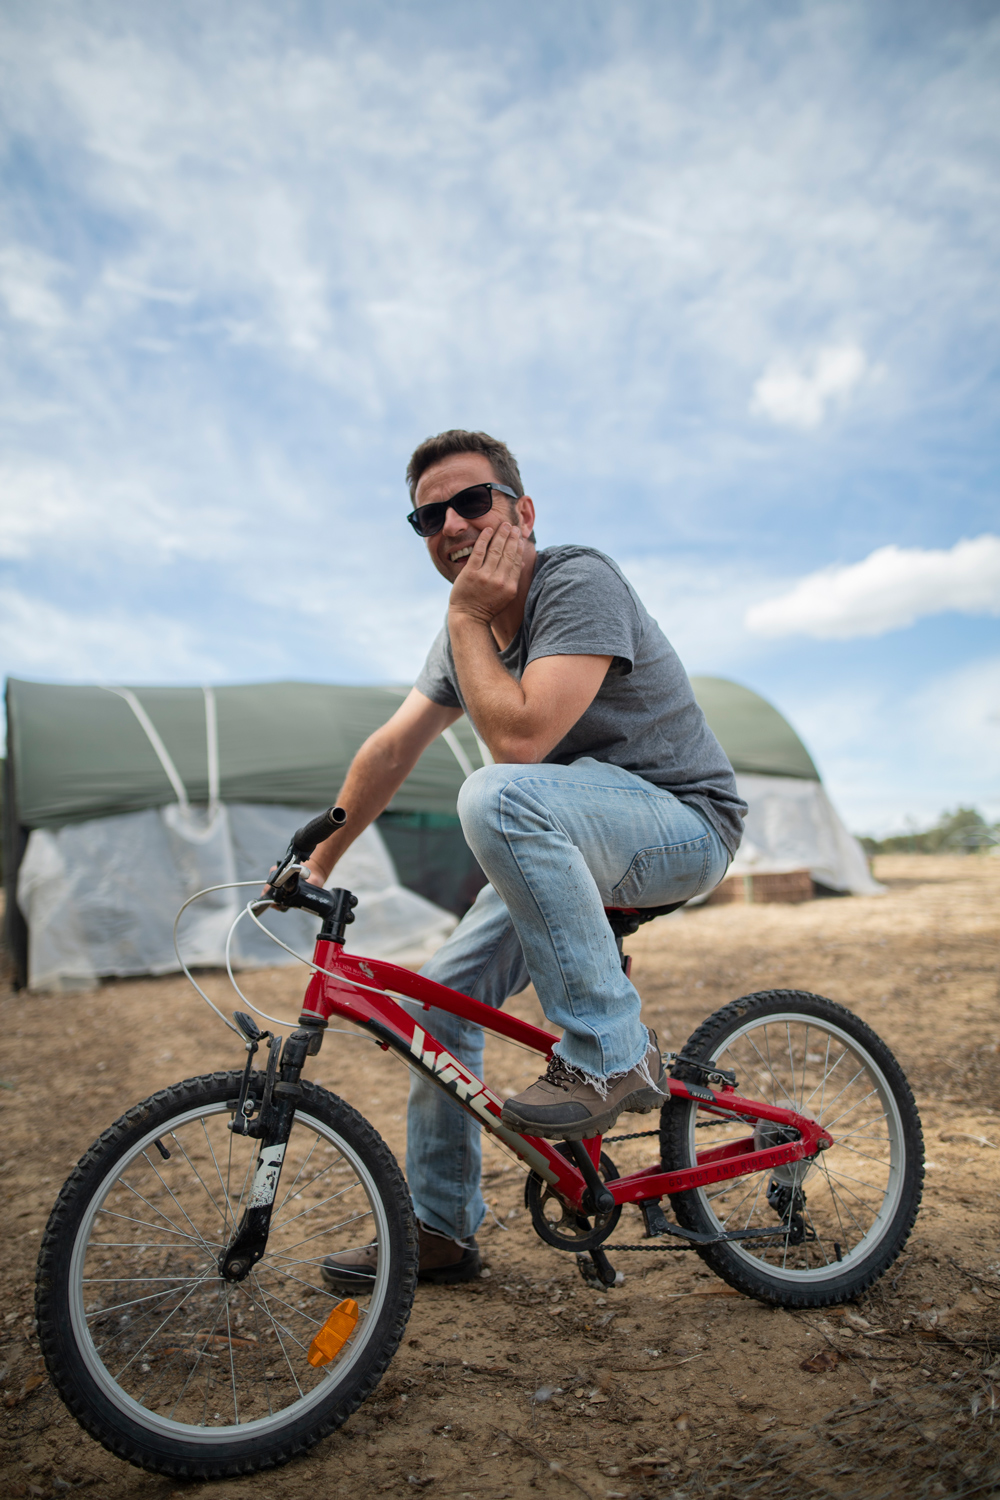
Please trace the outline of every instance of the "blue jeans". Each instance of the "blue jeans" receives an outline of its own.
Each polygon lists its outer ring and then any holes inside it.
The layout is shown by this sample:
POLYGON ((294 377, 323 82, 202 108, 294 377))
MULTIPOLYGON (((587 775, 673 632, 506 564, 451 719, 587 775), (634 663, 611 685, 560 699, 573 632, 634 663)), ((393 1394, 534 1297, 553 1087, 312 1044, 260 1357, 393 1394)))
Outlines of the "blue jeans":
MULTIPOLYGON (((544 1014, 563 1034, 556 1050, 569 1063, 598 1079, 629 1070, 644 1058, 649 1038, 640 1018, 641 999, 623 971, 603 906, 658 906, 686 900, 714 887, 725 873, 730 856, 719 835, 696 810, 630 772, 587 757, 569 766, 550 764, 495 765, 477 770, 464 783, 457 803, 464 834, 490 882, 449 939, 420 972, 434 980, 497 1008, 533 981, 544 1014)), ((486 1211, 479 1184, 481 1165, 480 1126, 436 1087, 412 1074, 408 1114, 407 1176, 417 1216, 430 1227, 461 1240, 476 1232, 486 1211)), ((434 1008, 427 1014, 420 1008, 421 1024, 481 1077, 484 1035, 478 1026, 434 1008)))

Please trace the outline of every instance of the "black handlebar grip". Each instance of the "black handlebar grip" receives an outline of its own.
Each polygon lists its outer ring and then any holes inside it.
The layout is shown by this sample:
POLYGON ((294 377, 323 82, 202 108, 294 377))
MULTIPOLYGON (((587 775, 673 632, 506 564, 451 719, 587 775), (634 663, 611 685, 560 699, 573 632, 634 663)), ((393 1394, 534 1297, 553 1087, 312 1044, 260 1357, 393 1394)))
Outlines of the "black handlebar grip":
POLYGON ((298 830, 293 836, 291 843, 296 858, 300 860, 308 859, 319 843, 323 841, 346 822, 347 814, 343 808, 334 805, 298 830))

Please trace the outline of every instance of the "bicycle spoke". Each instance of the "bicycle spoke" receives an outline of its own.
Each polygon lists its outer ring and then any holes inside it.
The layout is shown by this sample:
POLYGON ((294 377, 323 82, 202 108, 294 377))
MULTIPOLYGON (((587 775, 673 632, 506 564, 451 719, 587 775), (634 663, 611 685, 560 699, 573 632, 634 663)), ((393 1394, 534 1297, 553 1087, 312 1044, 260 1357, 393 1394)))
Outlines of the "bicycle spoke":
MULTIPOLYGON (((162 1299, 178 1289, 175 1285, 150 1294, 144 1297, 136 1298, 102 1307, 86 1314, 88 1321, 102 1317, 127 1307, 134 1307, 162 1299)), ((118 1279, 123 1280, 131 1279, 126 1276, 118 1279)), ((191 1281, 195 1278, 187 1278, 191 1281)))
POLYGON ((829 1171, 823 1162, 823 1174, 826 1179, 831 1196, 842 1206, 860 1233, 864 1233, 862 1226, 856 1217, 850 1203, 846 1201, 848 1196, 854 1198, 859 1205, 870 1212, 870 1206, 865 1200, 848 1188, 843 1190, 843 1195, 836 1190, 842 1184, 835 1184, 829 1171))
MULTIPOLYGON (((294 1191, 295 1187, 319 1143, 318 1137, 310 1147, 306 1156, 300 1165, 293 1179, 287 1186, 283 1197, 274 1210, 274 1215, 279 1214, 285 1203, 294 1191)), ((312 1184, 303 1184, 303 1189, 308 1186, 312 1184)))
MULTIPOLYGON (((125 1276, 100 1278, 92 1277, 81 1277, 81 1286, 106 1284, 117 1285, 122 1279, 127 1280, 131 1283, 167 1282, 174 1283, 197 1279, 193 1277, 169 1277, 135 1276, 130 1274, 125 1276)), ((120 1248, 135 1248, 133 1245, 127 1245, 120 1248)), ((107 1247, 101 1246, 102 1249, 107 1247)))
POLYGON ((313 1239, 323 1236, 329 1236, 341 1228, 345 1228, 360 1220, 371 1216, 371 1208, 365 1211, 332 1226, 324 1226, 316 1230, 311 1234, 287 1247, 289 1250, 298 1248, 313 1239))
POLYGON ((285 1307, 295 1316, 302 1318, 304 1321, 315 1324, 317 1327, 322 1325, 323 1319, 315 1318, 310 1314, 306 1313, 304 1309, 297 1307, 283 1298, 276 1291, 272 1291, 266 1294, 273 1298, 276 1302, 285 1307))
MULTIPOLYGON (((862 1178, 856 1178, 844 1172, 840 1169, 835 1169, 838 1180, 846 1182, 852 1182, 873 1191, 877 1191, 871 1183, 862 1178)), ((833 1170, 825 1160, 822 1164, 828 1177, 833 1170)))
MULTIPOLYGON (((178 1405, 188 1389, 196 1374, 200 1374, 204 1363, 200 1358, 196 1357, 172 1406, 169 1415, 172 1417, 178 1405)), ((216 1311, 215 1319, 209 1332, 209 1338, 214 1337, 221 1315, 221 1308, 216 1311)), ((207 1425, 207 1401, 208 1393, 206 1388, 203 1407, 202 1427, 207 1425)), ((223 1298, 226 1293, 222 1293, 223 1298)))
MULTIPOLYGON (((216 1337, 215 1331, 218 1327, 221 1319, 222 1303, 227 1298, 227 1294, 224 1290, 220 1297, 215 1319, 210 1332, 210 1337, 216 1337)), ((208 1409, 209 1383, 206 1378, 202 1409, 202 1426, 208 1426, 208 1409)), ((210 1364, 206 1371, 211 1372, 210 1364)), ((196 1363, 195 1369, 199 1368, 196 1363)))
MULTIPOLYGON (((122 1220, 123 1222, 132 1223, 142 1228, 147 1228, 159 1233, 172 1233, 202 1249, 212 1252, 202 1239, 193 1235, 189 1235, 179 1229, 169 1228, 165 1232, 162 1226, 150 1224, 144 1221, 102 1206, 98 1211, 98 1215, 122 1220)), ((135 1248, 130 1242, 126 1248, 135 1248)))
MULTIPOLYGON (((205 1249, 210 1252, 211 1248, 205 1240, 200 1230, 183 1207, 178 1201, 172 1189, 163 1180, 159 1172, 148 1156, 146 1152, 142 1152, 142 1157, 189 1224, 194 1233, 201 1241, 205 1249)), ((148 1208, 155 1213, 159 1214, 169 1225, 171 1221, 158 1206, 152 1203, 136 1188, 126 1178, 120 1177, 119 1184, 133 1193, 148 1208)))
POLYGON ((790 1025, 786 1020, 785 1029, 789 1060, 789 1069, 791 1080, 791 1096, 794 1100, 796 1096, 795 1067, 790 1025))
MULTIPOLYGON (((764 1188, 765 1178, 762 1174, 758 1179, 757 1189, 752 1203, 743 1227, 749 1228, 751 1220, 759 1202, 761 1192, 764 1188)), ((728 1218, 726 1222, 728 1225, 728 1218)))
MULTIPOLYGON (((269 1245, 268 1256, 268 1261, 279 1261, 283 1264, 320 1267, 324 1264, 325 1258, 313 1260, 288 1256, 280 1251, 272 1250, 269 1245)), ((369 1241, 367 1245, 351 1245, 338 1253, 342 1253, 369 1248, 377 1244, 377 1241, 369 1241)))
POLYGON ((115 1379, 120 1383, 121 1377, 130 1367, 168 1323, 192 1296, 198 1285, 204 1284, 208 1277, 207 1273, 204 1279, 191 1288, 175 1309, 172 1309, 154 1331, 150 1334, 139 1348, 135 1350, 125 1365, 119 1368, 115 1375, 115 1379))
POLYGON ((832 1039, 828 1034, 826 1041, 825 1055, 823 1060, 822 1089, 821 1099, 819 1109, 819 1118, 822 1119, 825 1108, 825 1101, 827 1081, 830 1076, 831 1072, 829 1065, 829 1058, 832 1039))
POLYGON ((886 1164, 884 1157, 878 1157, 852 1146, 846 1145, 843 1139, 839 1138, 835 1141, 835 1146, 837 1150, 844 1150, 862 1159, 873 1162, 880 1166, 885 1166, 886 1164))
POLYGON ((357 1190, 363 1190, 360 1182, 355 1181, 337 1192, 313 1204, 308 1205, 297 1214, 281 1222, 280 1229, 283 1231, 308 1213, 317 1212, 327 1204, 334 1201, 346 1193, 357 1190))
POLYGON ((229 1298, 224 1296, 224 1305, 228 1338, 230 1370, 234 1417, 234 1423, 239 1424, 238 1400, 236 1382, 235 1362, 233 1354, 232 1332, 229 1308, 229 1298))
MULTIPOLYGON (((822 1236, 817 1229, 807 1206, 803 1206, 802 1213, 804 1219, 812 1230, 815 1237, 814 1243, 819 1245, 826 1265, 831 1263, 823 1244, 822 1236)), ((804 1259, 808 1262, 808 1240, 803 1242, 804 1259)))
MULTIPOLYGON (((803 1112, 814 1098, 818 1089, 822 1088, 823 1097, 825 1100, 826 1085, 833 1076, 845 1057, 849 1057, 850 1053, 846 1049, 842 1050, 832 1068, 828 1064, 829 1042, 823 1075, 820 1081, 814 1088, 808 1097, 803 1100, 802 1108, 803 1112)), ((849 1086, 853 1079, 848 1081, 841 1093, 849 1086)), ((822 1112, 819 1117, 822 1118, 822 1112)))
MULTIPOLYGON (((225 1211, 222 1216, 224 1229, 228 1228, 229 1216, 232 1211, 232 1207, 227 1186, 223 1179, 215 1151, 210 1138, 204 1118, 201 1122, 206 1144, 209 1150, 226 1206, 225 1211)), ((226 1172, 231 1171, 231 1159, 233 1136, 233 1132, 229 1131, 229 1165, 226 1172)), ((235 1215, 233 1221, 235 1226, 235 1215)))
MULTIPOLYGON (((860 1108, 867 1100, 878 1096, 878 1090, 873 1086, 868 1092, 848 1105, 846 1109, 832 1120, 825 1120, 821 1122, 825 1129, 829 1129, 853 1110, 860 1108)), ((831 1107, 837 1103, 865 1069, 859 1069, 857 1073, 849 1080, 831 1102, 831 1107)))
POLYGON ((265 1307, 271 1318, 276 1337, 280 1346, 291 1376, 301 1397, 302 1391, 281 1336, 283 1332, 304 1354, 305 1348, 290 1330, 283 1324, 278 1321, 266 1306, 268 1293, 263 1288, 259 1287, 262 1296, 265 1300, 265 1307))
MULTIPOLYGON (((176 1131, 172 1131, 171 1136, 190 1169, 202 1187, 207 1197, 214 1207, 225 1225, 228 1221, 227 1214, 220 1208, 213 1195, 205 1183, 200 1172, 190 1156, 183 1142, 178 1138, 176 1131)), ((207 1140, 207 1132, 203 1119, 201 1124, 207 1140)))
MULTIPOLYGON (((332 1300, 333 1294, 324 1287, 318 1287, 315 1283, 307 1281, 282 1268, 280 1274, 283 1280, 293 1281, 311 1292, 320 1294, 332 1300)), ((270 1270, 271 1275, 279 1274, 272 1268, 258 1266, 258 1272, 270 1270)), ((359 1316, 366 1316, 368 1310, 359 1305, 359 1316)), ((317 1266, 322 1266, 323 1262, 315 1262, 317 1266)), ((364 1288, 359 1288, 360 1292, 364 1288)))
POLYGON ((766 1069, 772 1081, 771 1103, 778 1108, 778 1100, 775 1090, 775 1086, 781 1090, 789 1106, 794 1110, 795 1102, 788 1092, 775 1070, 770 1057, 770 1043, 769 1038, 766 1034, 764 1039, 767 1055, 762 1054, 752 1038, 746 1038, 762 1064, 766 1069))

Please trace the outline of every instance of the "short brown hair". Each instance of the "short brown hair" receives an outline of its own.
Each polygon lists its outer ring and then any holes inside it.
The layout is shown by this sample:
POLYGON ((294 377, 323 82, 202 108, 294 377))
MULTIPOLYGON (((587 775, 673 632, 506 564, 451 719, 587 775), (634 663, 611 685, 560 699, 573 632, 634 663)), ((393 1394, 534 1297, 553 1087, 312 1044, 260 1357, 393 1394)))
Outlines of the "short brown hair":
POLYGON ((426 439, 413 452, 406 470, 406 480, 413 500, 420 479, 426 470, 448 456, 463 453, 480 453, 489 461, 498 482, 511 487, 519 499, 524 491, 516 460, 505 444, 483 432, 451 429, 426 439))

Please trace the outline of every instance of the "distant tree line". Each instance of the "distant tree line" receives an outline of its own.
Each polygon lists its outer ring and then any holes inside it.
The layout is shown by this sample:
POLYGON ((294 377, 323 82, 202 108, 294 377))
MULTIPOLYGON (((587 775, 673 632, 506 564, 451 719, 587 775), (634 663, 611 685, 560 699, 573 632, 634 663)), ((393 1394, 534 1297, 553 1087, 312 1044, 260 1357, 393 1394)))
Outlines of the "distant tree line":
POLYGON ((975 808, 959 806, 952 812, 944 812, 934 826, 922 831, 915 830, 878 840, 866 836, 861 839, 862 844, 868 854, 917 853, 927 854, 952 852, 967 853, 1000 844, 1000 824, 989 824, 975 808))

